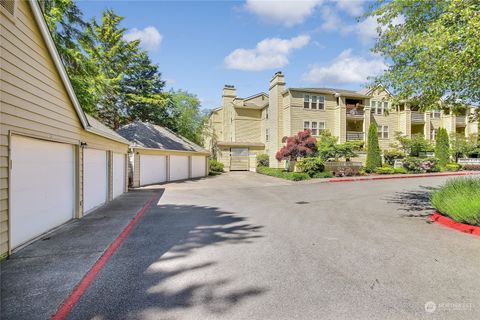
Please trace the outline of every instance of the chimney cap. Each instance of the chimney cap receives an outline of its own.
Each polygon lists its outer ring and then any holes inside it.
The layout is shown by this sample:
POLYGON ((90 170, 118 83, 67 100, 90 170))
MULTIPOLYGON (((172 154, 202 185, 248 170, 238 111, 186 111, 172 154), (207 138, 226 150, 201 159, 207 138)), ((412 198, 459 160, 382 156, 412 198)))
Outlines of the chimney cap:
POLYGON ((274 74, 277 75, 282 75, 282 71, 278 71, 274 74))
POLYGON ((225 86, 223 87, 228 88, 235 88, 234 85, 231 85, 225 84, 225 86))

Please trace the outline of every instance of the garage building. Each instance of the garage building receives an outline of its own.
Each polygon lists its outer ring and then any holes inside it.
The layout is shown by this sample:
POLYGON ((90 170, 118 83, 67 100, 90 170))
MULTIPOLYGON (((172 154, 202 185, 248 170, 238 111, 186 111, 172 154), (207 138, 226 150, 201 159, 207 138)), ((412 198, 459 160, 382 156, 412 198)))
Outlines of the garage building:
POLYGON ((1 93, 0 127, 0 258, 9 255, 13 250, 21 247, 71 219, 82 217, 126 191, 126 162, 129 142, 93 118, 84 114, 78 102, 41 12, 37 1, 21 1, 9 2, 1 1, 0 6, 0 47, 1 51, 0 70, 1 93))
POLYGON ((131 186, 135 187, 172 181, 183 180, 208 176, 208 151, 183 137, 166 128, 148 123, 139 122, 135 122, 120 128, 117 132, 123 137, 131 142, 130 173, 131 186))

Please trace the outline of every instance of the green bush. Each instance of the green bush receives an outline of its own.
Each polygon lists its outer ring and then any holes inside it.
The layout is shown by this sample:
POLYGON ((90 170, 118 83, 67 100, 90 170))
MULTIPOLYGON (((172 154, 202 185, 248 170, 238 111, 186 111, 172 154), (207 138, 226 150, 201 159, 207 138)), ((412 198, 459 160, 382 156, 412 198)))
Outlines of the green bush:
POLYGON ((268 167, 269 167, 269 155, 267 154, 260 154, 256 156, 257 163, 257 167, 261 166, 268 167))
POLYGON ((375 169, 375 172, 379 174, 393 174, 395 173, 395 169, 389 165, 382 165, 384 166, 375 169))
POLYGON ((393 149, 391 150, 387 150, 383 152, 384 159, 386 163, 393 166, 394 164, 396 159, 402 159, 406 156, 404 152, 397 150, 393 149))
POLYGON ((403 167, 409 172, 416 173, 420 173, 421 171, 421 159, 414 157, 408 157, 403 160, 403 167))
POLYGON ((457 163, 450 163, 446 165, 445 168, 448 171, 455 171, 455 172, 460 170, 462 167, 463 166, 457 163))
POLYGON ((308 157, 306 158, 302 158, 297 161, 296 165, 298 169, 302 172, 307 174, 311 177, 317 173, 323 172, 325 167, 322 159, 318 157, 308 157))
POLYGON ((332 172, 328 171, 323 171, 325 172, 320 172, 316 173, 311 177, 313 178, 329 178, 333 177, 333 176, 332 172))
POLYGON ((310 177, 307 173, 291 172, 285 171, 284 169, 276 168, 262 167, 258 167, 257 169, 257 173, 258 173, 275 177, 293 181, 307 180, 311 178, 310 177))
POLYGON ((210 171, 215 172, 223 172, 224 168, 224 164, 216 160, 209 160, 209 165, 210 171))
POLYGON ((394 168, 394 173, 397 174, 406 174, 408 173, 406 169, 404 167, 400 167, 398 168, 394 168))
POLYGON ((442 168, 443 168, 449 163, 450 159, 450 152, 449 139, 448 134, 445 128, 440 128, 436 136, 435 149, 435 156, 438 160, 438 165, 442 168))
POLYGON ((381 167, 382 163, 381 154, 378 139, 377 126, 375 123, 371 123, 369 128, 368 135, 367 155, 366 164, 366 172, 373 172, 376 168, 381 167))
POLYGON ((442 187, 438 190, 433 192, 431 196, 431 200, 432 204, 440 213, 448 216, 454 220, 461 223, 466 223, 472 225, 480 225, 480 178, 459 178, 450 180, 442 187))

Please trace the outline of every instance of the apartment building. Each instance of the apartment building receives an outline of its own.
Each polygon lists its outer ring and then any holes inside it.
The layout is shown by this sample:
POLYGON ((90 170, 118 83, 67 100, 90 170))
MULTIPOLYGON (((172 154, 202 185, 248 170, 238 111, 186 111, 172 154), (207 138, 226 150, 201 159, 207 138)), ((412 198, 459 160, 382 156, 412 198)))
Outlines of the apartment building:
POLYGON ((380 147, 384 150, 389 149, 391 144, 395 142, 395 133, 399 132, 403 135, 410 137, 415 134, 421 134, 428 139, 434 140, 437 129, 444 127, 451 134, 457 133, 467 136, 478 133, 478 123, 468 121, 468 115, 474 110, 468 109, 463 116, 441 111, 419 112, 417 108, 407 102, 392 106, 390 93, 385 89, 380 87, 358 91, 328 88, 287 88, 283 72, 277 72, 270 81, 268 94, 262 92, 246 98, 237 97, 234 85, 226 85, 223 90, 221 106, 210 113, 205 147, 213 152, 217 159, 223 163, 226 170, 255 170, 257 154, 264 153, 269 154, 271 167, 283 167, 283 164, 275 159, 275 154, 283 145, 284 138, 309 128, 315 137, 323 130, 328 129, 342 143, 353 140, 361 140, 367 142, 367 133, 371 122, 377 123, 380 147))

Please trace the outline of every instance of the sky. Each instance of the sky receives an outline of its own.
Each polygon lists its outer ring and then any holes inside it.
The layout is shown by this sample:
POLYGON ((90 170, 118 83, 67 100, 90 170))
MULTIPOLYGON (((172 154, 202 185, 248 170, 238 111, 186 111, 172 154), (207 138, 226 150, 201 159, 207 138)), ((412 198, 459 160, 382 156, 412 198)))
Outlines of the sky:
POLYGON ((371 17, 358 22, 356 18, 362 15, 368 7, 369 2, 357 0, 320 0, 298 1, 260 0, 232 1, 98 1, 80 0, 76 2, 84 14, 84 18, 100 17, 103 10, 108 8, 123 16, 122 27, 127 28, 126 39, 139 39, 153 61, 158 64, 167 88, 182 89, 197 95, 205 109, 212 109, 220 106, 222 89, 225 84, 235 85, 238 96, 245 97, 261 92, 268 92, 268 84, 274 73, 281 70, 284 74, 288 87, 328 87, 358 90, 364 87, 368 77, 381 73, 386 67, 383 59, 371 53, 370 49, 374 43, 376 35, 376 21, 371 17))

